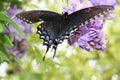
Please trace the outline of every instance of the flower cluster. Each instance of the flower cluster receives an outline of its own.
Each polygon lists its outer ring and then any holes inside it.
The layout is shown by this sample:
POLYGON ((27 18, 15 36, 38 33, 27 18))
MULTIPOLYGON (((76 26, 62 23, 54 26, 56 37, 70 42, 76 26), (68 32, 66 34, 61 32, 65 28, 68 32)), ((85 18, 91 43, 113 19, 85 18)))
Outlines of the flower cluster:
POLYGON ((104 44, 105 41, 102 39, 106 36, 101 32, 101 30, 103 26, 99 21, 100 20, 94 20, 94 21, 87 24, 78 28, 73 34, 73 36, 72 34, 68 40, 68 42, 70 45, 74 45, 76 47, 81 47, 79 48, 84 49, 90 52, 93 51, 93 48, 97 50, 101 50, 101 51, 105 50, 106 46, 104 44))
POLYGON ((21 12, 21 10, 16 8, 12 5, 11 4, 9 11, 7 13, 8 17, 10 17, 18 26, 19 24, 20 29, 23 31, 24 35, 22 36, 20 36, 16 30, 10 25, 9 24, 9 28, 8 26, 9 30, 5 29, 4 30, 3 32, 10 37, 10 35, 11 33, 14 37, 13 42, 14 46, 9 48, 8 50, 10 54, 14 55, 12 56, 16 56, 20 57, 24 56, 29 47, 25 42, 27 35, 28 34, 32 32, 31 29, 32 26, 15 17, 16 14, 20 12, 21 12))
MULTIPOLYGON (((73 45, 75 47, 81 47, 79 48, 84 49, 90 52, 92 52, 94 48, 95 49, 101 51, 105 50, 106 48, 105 43, 106 45, 107 40, 105 40, 105 37, 106 35, 102 33, 103 24, 101 23, 99 19, 96 19, 92 21, 87 24, 83 25, 84 26, 79 26, 77 30, 71 35, 70 36, 68 40, 68 44, 71 45, 73 45)), ((105 1, 109 1, 109 2, 108 4, 107 3, 105 4, 104 3, 103 1, 103 4, 102 3, 103 0, 91 0, 86 3, 82 1, 81 3, 80 0, 73 0, 71 1, 71 5, 70 9, 68 9, 64 8, 63 11, 64 12, 66 12, 66 10, 69 14, 75 11, 85 8, 96 5, 101 5, 109 5, 109 4, 111 2, 110 1, 114 1, 114 3, 112 4, 110 4, 111 5, 115 6, 116 3, 115 2, 114 0, 104 0, 105 1)))
POLYGON ((14 38, 13 44, 15 45, 13 47, 9 48, 9 53, 13 55, 14 56, 16 56, 21 57, 25 55, 27 50, 28 50, 29 47, 28 44, 25 43, 25 39, 21 38, 16 38, 16 35, 14 38))
POLYGON ((101 5, 107 5, 116 6, 117 2, 116 4, 116 0, 89 0, 92 4, 96 6, 101 5))

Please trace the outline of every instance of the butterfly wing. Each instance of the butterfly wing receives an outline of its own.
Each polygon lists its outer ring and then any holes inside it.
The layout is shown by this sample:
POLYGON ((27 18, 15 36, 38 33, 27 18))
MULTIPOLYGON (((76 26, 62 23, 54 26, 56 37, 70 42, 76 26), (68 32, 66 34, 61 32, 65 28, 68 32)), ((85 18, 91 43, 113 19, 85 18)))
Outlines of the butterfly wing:
MULTIPOLYGON (((46 52, 47 53, 50 47, 54 49, 54 53, 53 58, 55 56, 57 47, 59 43, 56 41, 57 37, 58 37, 57 28, 59 27, 60 23, 59 22, 61 21, 57 21, 53 22, 44 22, 37 27, 37 34, 39 34, 40 38, 41 39, 45 40, 43 42, 43 44, 47 46, 46 52), (51 46, 52 45, 54 46, 51 46)), ((43 58, 43 61, 45 59, 45 55, 47 54, 45 54, 43 58)))
POLYGON ((30 24, 35 23, 41 21, 46 21, 44 22, 51 21, 52 21, 60 18, 61 16, 61 15, 55 12, 42 10, 34 10, 30 11, 22 12, 16 15, 16 17, 17 17, 26 22, 30 24))
MULTIPOLYGON (((113 9, 112 8, 111 6, 98 6, 94 7, 91 7, 77 11, 69 15, 67 15, 67 19, 63 20, 63 21, 61 20, 63 16, 60 15, 60 14, 53 12, 49 11, 37 10, 29 11, 20 13, 16 15, 17 17, 28 23, 35 23, 41 21, 45 21, 37 27, 37 33, 39 34, 40 38, 44 40, 43 45, 44 43, 47 47, 46 54, 47 52, 51 46, 52 45, 53 45, 53 49, 55 49, 54 56, 52 57, 54 57, 56 52, 57 46, 60 42, 60 40, 63 41, 67 36, 67 39, 72 30, 74 30, 78 25, 85 24, 87 20, 89 23, 90 19, 95 18, 95 16, 100 16, 100 14, 104 15, 105 16, 107 12, 108 12, 113 9)), ((45 55, 44 58, 42 59, 45 59, 45 55)))
POLYGON ((111 10, 113 10, 113 7, 111 6, 105 5, 101 5, 103 6, 96 6, 83 9, 75 12, 69 15, 68 18, 70 25, 70 26, 74 26, 77 25, 77 26, 86 24, 92 20, 95 20, 93 19, 97 18, 101 16, 105 16, 108 15, 111 10))

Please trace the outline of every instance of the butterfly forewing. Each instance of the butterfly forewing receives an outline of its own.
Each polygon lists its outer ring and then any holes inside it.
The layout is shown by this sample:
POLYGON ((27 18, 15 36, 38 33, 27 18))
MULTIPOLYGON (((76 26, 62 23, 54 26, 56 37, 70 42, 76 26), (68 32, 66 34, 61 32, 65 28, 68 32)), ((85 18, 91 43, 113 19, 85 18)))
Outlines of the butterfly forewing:
POLYGON ((113 10, 113 7, 111 6, 105 5, 101 5, 103 6, 96 6, 83 9, 75 12, 69 15, 68 17, 70 25, 70 26, 79 25, 86 24, 86 23, 91 21, 89 20, 94 20, 95 18, 99 18, 101 16, 105 16, 109 14, 109 11, 113 10))
POLYGON ((32 10, 34 11, 30 11, 22 12, 16 15, 16 17, 20 18, 21 19, 26 22, 31 24, 34 23, 41 21, 50 21, 58 19, 62 18, 61 17, 61 15, 55 12, 50 11, 38 10, 32 10))

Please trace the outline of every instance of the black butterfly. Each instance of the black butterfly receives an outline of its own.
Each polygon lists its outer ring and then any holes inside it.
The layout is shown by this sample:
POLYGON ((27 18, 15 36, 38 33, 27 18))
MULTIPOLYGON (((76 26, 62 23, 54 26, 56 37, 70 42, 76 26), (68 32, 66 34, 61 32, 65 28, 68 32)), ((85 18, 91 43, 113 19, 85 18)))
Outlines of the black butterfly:
MULTIPOLYGON (((92 20, 93 20, 101 16, 105 16, 109 14, 109 13, 113 8, 112 6, 104 5, 100 6, 98 6, 86 8, 81 10, 79 10, 68 15, 68 14, 66 11, 64 14, 60 14, 50 11, 40 10, 36 10, 24 12, 17 14, 16 16, 21 19, 25 22, 30 23, 30 24, 35 23, 41 21, 43 21, 43 23, 39 24, 37 28, 37 34, 39 34, 40 38, 44 40, 43 44, 47 46, 46 54, 50 47, 51 47, 55 50, 54 53, 53 57, 55 56, 57 47, 59 43, 62 43, 64 39, 67 39, 72 32, 74 32, 78 27, 79 26, 84 25, 91 21, 92 20)), ((45 59, 45 55, 44 54, 43 60, 45 59)))

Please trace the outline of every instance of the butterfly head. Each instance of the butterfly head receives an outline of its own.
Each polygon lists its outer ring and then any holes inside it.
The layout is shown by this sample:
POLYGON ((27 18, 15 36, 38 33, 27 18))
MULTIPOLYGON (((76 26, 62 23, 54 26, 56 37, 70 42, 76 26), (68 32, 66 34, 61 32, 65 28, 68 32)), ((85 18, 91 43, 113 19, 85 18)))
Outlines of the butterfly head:
POLYGON ((68 12, 66 12, 63 14, 63 18, 66 19, 68 16, 68 12))

